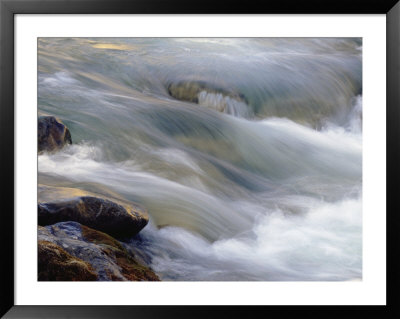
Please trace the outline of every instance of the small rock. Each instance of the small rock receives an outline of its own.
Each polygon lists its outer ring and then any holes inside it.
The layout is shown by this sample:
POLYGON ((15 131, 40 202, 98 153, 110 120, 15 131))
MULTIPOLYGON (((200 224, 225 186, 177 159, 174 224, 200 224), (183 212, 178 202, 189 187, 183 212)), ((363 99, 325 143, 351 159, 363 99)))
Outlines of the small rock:
POLYGON ((244 95, 229 89, 225 89, 203 81, 183 81, 169 84, 167 88, 169 95, 179 100, 195 103, 223 113, 229 114, 235 116, 248 116, 252 113, 244 95))
POLYGON ((58 150, 62 148, 67 144, 72 144, 71 134, 68 128, 62 123, 52 116, 42 116, 38 118, 38 152, 41 153, 45 151, 52 152, 58 150))
POLYGON ((201 93, 218 94, 222 96, 231 98, 239 102, 247 103, 246 99, 244 95, 212 84, 204 81, 182 81, 174 83, 170 83, 167 88, 169 95, 179 100, 186 101, 198 104, 201 97, 201 93))

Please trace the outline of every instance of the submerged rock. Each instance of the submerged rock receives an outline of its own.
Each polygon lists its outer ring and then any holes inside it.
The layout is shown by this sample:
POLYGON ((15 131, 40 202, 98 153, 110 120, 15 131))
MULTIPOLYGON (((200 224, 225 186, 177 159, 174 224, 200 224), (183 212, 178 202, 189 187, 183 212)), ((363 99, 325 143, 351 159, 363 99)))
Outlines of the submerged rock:
POLYGON ((173 97, 177 99, 191 102, 195 103, 199 103, 199 94, 204 91, 210 93, 221 94, 225 96, 228 96, 239 101, 246 102, 244 95, 236 92, 225 89, 203 81, 181 81, 176 83, 170 83, 168 86, 168 93, 173 97))
POLYGON ((54 244, 54 246, 66 251, 70 255, 77 259, 89 264, 98 280, 107 281, 159 281, 158 276, 147 266, 140 263, 125 245, 105 233, 95 230, 75 222, 62 222, 54 225, 43 227, 39 225, 38 232, 38 237, 39 243, 45 242, 54 244))
POLYGON ((245 115, 250 112, 244 95, 231 90, 224 89, 202 81, 182 81, 180 82, 169 84, 167 88, 169 95, 179 100, 190 102, 205 106, 216 110, 220 112, 223 112, 234 115, 245 115))
POLYGON ((67 144, 72 144, 71 134, 69 130, 63 123, 52 116, 42 116, 38 118, 38 151, 42 153, 44 151, 51 152, 58 150, 62 148, 67 144))
POLYGON ((106 233, 118 238, 131 237, 135 235, 147 225, 149 219, 146 211, 132 204, 123 206, 113 201, 99 197, 89 196, 80 196, 76 197, 64 198, 50 202, 38 203, 38 224, 44 226, 49 225, 64 221, 75 221, 87 226, 106 233))
POLYGON ((88 263, 71 255, 59 246, 49 241, 43 240, 38 240, 38 281, 93 281, 98 279, 98 277, 95 273, 93 267, 88 263))

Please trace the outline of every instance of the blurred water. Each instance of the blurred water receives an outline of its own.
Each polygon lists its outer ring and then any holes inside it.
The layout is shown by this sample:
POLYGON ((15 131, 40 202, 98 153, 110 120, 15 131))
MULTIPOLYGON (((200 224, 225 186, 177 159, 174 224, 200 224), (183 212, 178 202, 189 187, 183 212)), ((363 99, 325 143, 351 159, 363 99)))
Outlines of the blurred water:
POLYGON ((90 189, 98 185, 145 206, 149 211, 151 222, 132 243, 141 246, 151 265, 163 280, 343 280, 360 279, 362 272, 361 210, 362 144, 362 60, 360 39, 310 38, 193 39, 177 38, 118 38, 94 39, 40 38, 38 51, 39 113, 57 115, 70 128, 74 144, 55 154, 39 155, 39 180, 51 184, 90 189), (181 99, 171 96, 171 87, 175 87, 181 99))

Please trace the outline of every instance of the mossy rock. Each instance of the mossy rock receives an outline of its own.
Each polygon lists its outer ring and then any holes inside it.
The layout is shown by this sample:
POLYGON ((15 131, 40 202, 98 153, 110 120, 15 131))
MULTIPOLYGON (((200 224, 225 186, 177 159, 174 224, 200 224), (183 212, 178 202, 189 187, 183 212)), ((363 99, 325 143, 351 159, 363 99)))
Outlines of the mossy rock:
MULTIPOLYGON (((107 234, 103 233, 82 225, 81 227, 82 231, 82 237, 87 241, 95 244, 101 247, 102 250, 110 257, 114 259, 116 264, 121 268, 121 272, 124 277, 130 281, 159 281, 158 276, 151 270, 146 266, 142 265, 135 260, 123 246, 122 244, 107 234)), ((111 277, 114 281, 116 279, 111 277)))
POLYGON ((64 249, 57 245, 48 241, 39 240, 38 243, 38 281, 94 281, 98 279, 97 275, 96 275, 92 266, 88 263, 67 253, 64 249))
MULTIPOLYGON (((39 243, 48 242, 63 250, 71 256, 83 261, 89 265, 100 281, 159 281, 158 276, 146 265, 138 260, 131 251, 132 247, 127 246, 104 232, 101 232, 75 222, 60 222, 54 225, 44 227, 38 226, 38 233, 39 243)), ((47 260, 42 262, 46 264, 47 260)))

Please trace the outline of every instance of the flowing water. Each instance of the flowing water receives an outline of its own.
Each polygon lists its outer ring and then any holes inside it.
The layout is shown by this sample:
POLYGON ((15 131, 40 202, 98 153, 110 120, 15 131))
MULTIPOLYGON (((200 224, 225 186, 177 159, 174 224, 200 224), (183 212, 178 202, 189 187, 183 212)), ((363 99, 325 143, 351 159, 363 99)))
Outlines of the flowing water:
POLYGON ((312 38, 120 38, 41 38, 38 42, 38 114, 56 115, 70 128, 73 144, 54 154, 39 155, 39 183, 82 188, 104 194, 112 194, 138 203, 147 208, 151 223, 130 243, 140 247, 145 259, 163 280, 263 280, 356 280, 362 278, 362 44, 360 39, 312 38))

